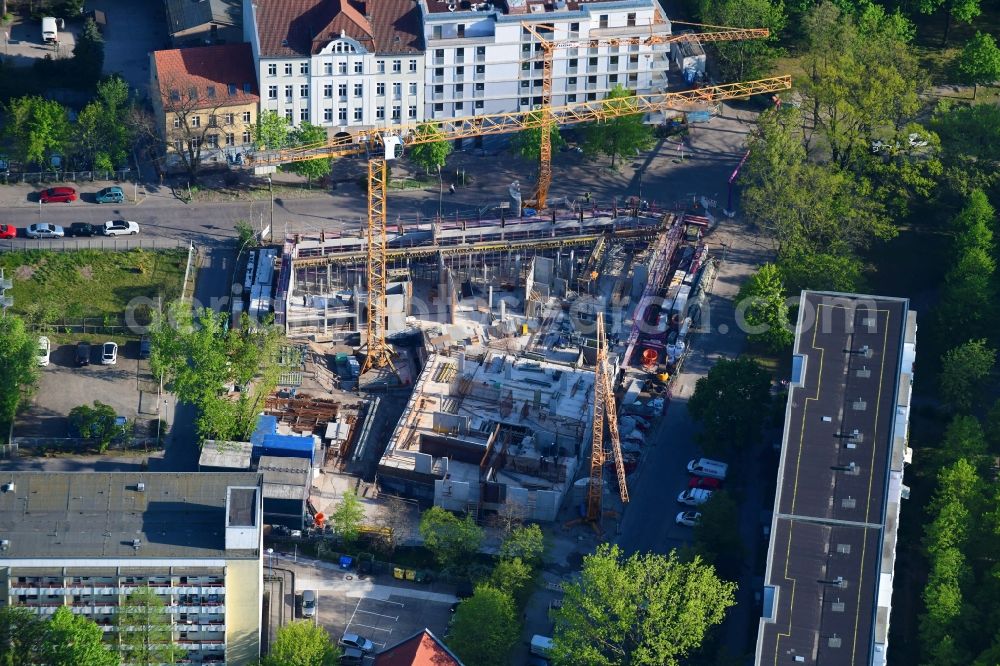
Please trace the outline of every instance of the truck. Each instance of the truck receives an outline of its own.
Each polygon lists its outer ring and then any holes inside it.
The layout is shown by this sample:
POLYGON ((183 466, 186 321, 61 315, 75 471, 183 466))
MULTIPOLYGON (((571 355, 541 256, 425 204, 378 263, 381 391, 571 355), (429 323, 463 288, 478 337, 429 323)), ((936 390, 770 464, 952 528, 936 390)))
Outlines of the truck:
POLYGON ((42 35, 43 43, 50 44, 58 42, 58 32, 57 19, 53 17, 44 17, 42 20, 42 35))
POLYGON ((530 654, 546 658, 551 657, 553 642, 551 637, 544 636, 536 634, 532 636, 530 643, 530 654))

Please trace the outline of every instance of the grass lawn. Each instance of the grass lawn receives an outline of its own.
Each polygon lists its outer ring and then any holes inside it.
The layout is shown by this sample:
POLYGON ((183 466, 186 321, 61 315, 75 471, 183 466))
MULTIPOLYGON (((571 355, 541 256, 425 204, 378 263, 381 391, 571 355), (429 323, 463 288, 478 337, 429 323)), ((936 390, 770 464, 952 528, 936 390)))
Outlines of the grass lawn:
POLYGON ((15 300, 11 312, 24 316, 31 322, 57 323, 66 318, 120 318, 130 300, 139 297, 173 299, 180 295, 187 257, 186 249, 159 251, 133 250, 125 252, 86 250, 61 252, 38 250, 0 253, 0 266, 15 285, 9 293, 15 300))

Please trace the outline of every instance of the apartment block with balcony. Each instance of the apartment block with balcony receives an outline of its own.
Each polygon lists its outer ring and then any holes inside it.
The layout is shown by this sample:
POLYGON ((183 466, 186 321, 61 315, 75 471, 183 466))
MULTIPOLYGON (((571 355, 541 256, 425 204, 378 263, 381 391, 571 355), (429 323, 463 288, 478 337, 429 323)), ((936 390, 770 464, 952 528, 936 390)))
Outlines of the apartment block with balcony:
POLYGON ((436 0, 419 0, 424 17, 424 35, 426 46, 426 118, 435 118, 526 111, 542 104, 542 48, 537 38, 521 24, 529 23, 549 41, 580 41, 582 45, 562 47, 554 54, 552 105, 562 105, 604 98, 617 84, 640 93, 664 91, 669 61, 669 45, 614 45, 586 46, 589 39, 670 34, 670 24, 655 0, 551 0, 500 0, 477 3, 436 0))
POLYGON ((261 109, 283 114, 293 126, 305 121, 326 128, 329 136, 387 125, 412 123, 422 120, 424 107, 424 62, 420 12, 415 0, 369 0, 365 2, 345 0, 247 0, 244 7, 244 38, 251 44, 261 87, 261 109))
POLYGON ((162 599, 173 623, 173 642, 187 652, 181 663, 242 665, 255 663, 259 656, 262 603, 262 479, 258 473, 92 473, 6 472, 0 484, 0 604, 25 607, 45 617, 63 605, 96 621, 112 644, 115 638, 114 614, 130 594, 140 588, 150 588, 162 599))

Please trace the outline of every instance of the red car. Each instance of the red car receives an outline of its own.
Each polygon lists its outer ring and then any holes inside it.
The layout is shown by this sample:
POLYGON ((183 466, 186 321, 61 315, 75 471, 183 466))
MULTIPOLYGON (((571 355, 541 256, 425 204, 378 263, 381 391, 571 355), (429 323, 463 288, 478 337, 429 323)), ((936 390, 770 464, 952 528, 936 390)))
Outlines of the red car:
POLYGON ((71 187, 55 187, 40 192, 39 196, 41 203, 62 202, 68 203, 77 199, 77 193, 75 189, 71 187))
POLYGON ((0 239, 12 238, 16 238, 16 227, 9 225, 0 225, 0 239))
POLYGON ((716 490, 720 488, 722 484, 721 480, 714 478, 692 476, 689 481, 688 488, 699 488, 711 490, 716 490))

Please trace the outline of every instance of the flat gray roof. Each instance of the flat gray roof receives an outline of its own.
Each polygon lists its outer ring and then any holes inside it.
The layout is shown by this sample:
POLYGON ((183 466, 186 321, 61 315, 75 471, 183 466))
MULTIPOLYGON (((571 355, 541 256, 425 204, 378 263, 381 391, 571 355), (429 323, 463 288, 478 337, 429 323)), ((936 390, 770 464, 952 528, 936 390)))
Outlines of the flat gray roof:
POLYGON ((91 472, 0 472, 0 521, 0 539, 8 542, 0 558, 37 558, 42 565, 47 558, 107 558, 130 559, 161 558, 245 558, 258 556, 256 550, 226 551, 225 544, 227 488, 235 486, 260 488, 262 478, 256 473, 238 472, 186 473, 91 472), (139 548, 132 546, 138 538, 139 548))
POLYGON ((276 456, 261 456, 257 468, 263 478, 263 498, 268 499, 287 499, 305 501, 311 486, 311 466, 308 459, 276 456))
POLYGON ((251 465, 252 446, 250 442, 223 441, 219 440, 207 440, 203 443, 199 461, 199 469, 212 468, 231 469, 235 471, 242 470, 249 470, 251 465))
POLYGON ((801 377, 790 386, 766 579, 765 598, 773 605, 771 617, 762 621, 755 663, 768 666, 787 663, 824 664, 869 664, 873 647, 881 546, 886 525, 886 504, 897 395, 908 308, 907 299, 803 291, 795 347, 801 377))

